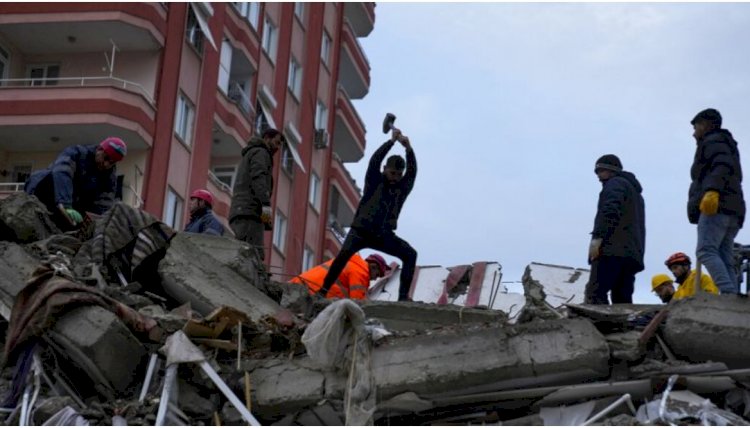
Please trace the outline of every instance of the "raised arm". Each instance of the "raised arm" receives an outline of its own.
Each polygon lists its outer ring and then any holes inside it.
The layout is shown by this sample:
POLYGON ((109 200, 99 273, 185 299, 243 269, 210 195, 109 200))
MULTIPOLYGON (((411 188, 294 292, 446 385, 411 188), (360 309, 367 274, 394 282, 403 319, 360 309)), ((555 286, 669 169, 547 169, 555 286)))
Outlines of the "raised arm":
POLYGON ((365 184, 372 183, 377 180, 380 174, 380 167, 387 154, 393 146, 396 141, 392 139, 390 139, 382 144, 373 154, 369 162, 368 168, 366 173, 365 184))
POLYGON ((415 154, 411 145, 408 137, 404 136, 400 140, 406 151, 406 159, 407 169, 405 174, 403 178, 405 188, 407 193, 411 191, 414 185, 417 173, 417 163, 415 154))

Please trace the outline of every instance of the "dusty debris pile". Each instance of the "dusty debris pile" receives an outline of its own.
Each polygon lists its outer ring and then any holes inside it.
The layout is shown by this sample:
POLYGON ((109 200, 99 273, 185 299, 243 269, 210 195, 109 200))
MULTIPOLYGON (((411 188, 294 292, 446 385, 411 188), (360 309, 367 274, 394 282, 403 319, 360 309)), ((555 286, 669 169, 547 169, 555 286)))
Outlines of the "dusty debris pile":
POLYGON ((177 233, 146 213, 121 204, 78 234, 61 234, 51 226, 43 208, 32 196, 16 195, 0 202, 0 313, 4 322, 3 418, 6 424, 107 425, 159 425, 256 424, 305 425, 428 424, 601 425, 678 424, 747 425, 750 408, 750 302, 743 297, 702 295, 666 306, 635 305, 595 306, 580 304, 565 294, 581 284, 579 271, 573 281, 556 281, 538 275, 541 264, 531 265, 524 279, 524 297, 513 296, 514 314, 478 307, 383 301, 366 302, 313 300, 304 287, 271 282, 246 245, 230 238, 177 233))

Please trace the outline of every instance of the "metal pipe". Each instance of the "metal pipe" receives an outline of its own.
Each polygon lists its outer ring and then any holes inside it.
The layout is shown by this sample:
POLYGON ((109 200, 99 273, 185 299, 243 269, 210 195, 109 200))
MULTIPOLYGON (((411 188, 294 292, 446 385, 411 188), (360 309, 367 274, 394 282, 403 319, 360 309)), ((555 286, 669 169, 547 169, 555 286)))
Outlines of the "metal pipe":
POLYGON ((633 403, 631 399, 631 396, 628 392, 614 402, 586 421, 581 426, 588 426, 599 420, 601 418, 606 415, 624 402, 626 402, 629 408, 634 416, 637 412, 633 403))
POLYGON ((27 426, 27 415, 29 402, 31 391, 31 385, 27 384, 24 390, 23 396, 22 397, 22 401, 19 422, 19 426, 27 426))
POLYGON ((156 353, 151 354, 149 363, 146 375, 144 382, 138 401, 143 402, 149 388, 154 371, 158 357, 156 353))
POLYGON ((178 364, 173 364, 167 367, 164 380, 164 384, 155 423, 155 426, 163 426, 165 419, 170 399, 170 395, 174 384, 177 372, 178 364))
POLYGON ((248 423, 253 426, 262 426, 226 384, 218 375, 207 361, 203 360, 199 364, 202 370, 207 374, 220 390, 248 423))

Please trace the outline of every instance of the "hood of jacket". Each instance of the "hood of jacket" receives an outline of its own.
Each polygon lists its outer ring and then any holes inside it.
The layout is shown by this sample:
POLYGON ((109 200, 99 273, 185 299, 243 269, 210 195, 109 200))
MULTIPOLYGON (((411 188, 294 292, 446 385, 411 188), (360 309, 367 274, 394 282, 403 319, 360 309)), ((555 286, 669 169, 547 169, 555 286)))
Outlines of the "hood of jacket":
POLYGON ((268 148, 265 144, 262 138, 258 137, 259 136, 254 136, 249 140, 247 146, 243 148, 241 153, 243 156, 250 150, 257 147, 260 147, 265 149, 268 150, 268 148))
POLYGON ((642 187, 640 183, 633 173, 626 171, 622 171, 618 173, 617 173, 616 177, 621 177, 631 183, 638 193, 642 193, 643 188, 642 187))

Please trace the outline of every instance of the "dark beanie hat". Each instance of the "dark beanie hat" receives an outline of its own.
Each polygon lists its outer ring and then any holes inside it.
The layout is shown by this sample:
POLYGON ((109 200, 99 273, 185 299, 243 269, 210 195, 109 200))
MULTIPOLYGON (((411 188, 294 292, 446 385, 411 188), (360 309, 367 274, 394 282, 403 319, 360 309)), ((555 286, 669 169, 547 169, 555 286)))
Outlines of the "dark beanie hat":
POLYGON ((392 155, 387 159, 386 163, 386 167, 392 168, 398 170, 404 170, 406 166, 405 161, 401 156, 397 155, 392 155))
POLYGON ((700 111, 690 122, 693 126, 697 121, 706 121, 718 128, 720 128, 722 124, 722 119, 721 115, 718 110, 711 108, 700 111))
POLYGON ((618 157, 613 154, 607 154, 602 156, 596 161, 595 168, 595 173, 597 170, 604 169, 619 172, 623 170, 622 164, 618 157))

